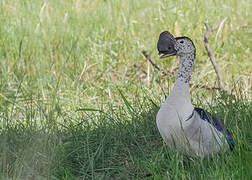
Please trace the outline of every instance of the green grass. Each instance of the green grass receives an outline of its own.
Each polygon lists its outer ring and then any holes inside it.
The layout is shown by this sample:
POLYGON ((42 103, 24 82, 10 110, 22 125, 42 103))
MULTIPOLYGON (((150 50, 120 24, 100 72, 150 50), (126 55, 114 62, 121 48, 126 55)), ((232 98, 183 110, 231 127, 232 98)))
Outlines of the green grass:
POLYGON ((211 1, 190 1, 180 0, 175 2, 160 0, 154 2, 150 0, 128 1, 119 0, 103 1, 33 1, 1 0, 0 5, 0 149, 0 179, 152 179, 249 179, 252 175, 251 171, 252 155, 252 138, 251 134, 252 122, 252 65, 251 56, 252 10, 250 0, 211 1), (166 29, 178 36, 185 35, 193 39, 197 48, 196 64, 192 76, 192 84, 212 87, 217 85, 216 76, 205 51, 203 43, 204 24, 206 20, 212 27, 224 17, 228 18, 223 27, 219 39, 215 41, 215 33, 211 33, 209 41, 223 79, 224 85, 234 96, 223 95, 217 92, 192 87, 192 99, 195 104, 207 109, 223 121, 233 134, 236 145, 234 152, 212 158, 198 159, 185 157, 175 152, 171 152, 163 143, 155 124, 155 117, 161 103, 173 85, 172 79, 164 76, 152 67, 141 54, 142 49, 147 50, 154 60, 164 69, 176 72, 177 61, 171 58, 167 61, 158 60, 156 45, 159 33, 166 29), (134 66, 140 66, 147 74, 134 66))

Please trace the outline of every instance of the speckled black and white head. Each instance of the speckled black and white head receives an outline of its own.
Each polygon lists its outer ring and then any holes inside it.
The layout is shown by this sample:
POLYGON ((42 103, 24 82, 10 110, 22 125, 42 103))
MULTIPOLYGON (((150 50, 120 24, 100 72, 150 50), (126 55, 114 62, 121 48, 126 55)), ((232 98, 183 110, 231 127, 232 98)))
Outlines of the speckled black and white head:
POLYGON ((196 49, 194 45, 194 44, 190 38, 186 37, 177 37, 175 38, 176 42, 174 46, 174 48, 176 51, 176 55, 178 56, 182 56, 188 54, 194 54, 195 56, 196 49))
POLYGON ((159 39, 157 44, 157 48, 159 52, 160 58, 165 58, 171 56, 178 56, 179 58, 179 63, 178 67, 179 67, 177 78, 178 79, 182 81, 182 82, 189 83, 191 76, 191 72, 195 59, 195 55, 196 49, 191 39, 187 37, 178 37, 174 38, 174 36, 170 33, 167 31, 165 31, 160 34, 159 39))
POLYGON ((174 38, 172 34, 167 31, 165 31, 160 34, 157 46, 160 56, 160 58, 163 58, 176 55, 177 56, 183 56, 187 54, 192 54, 195 56, 196 49, 191 39, 187 37, 178 37, 174 38))

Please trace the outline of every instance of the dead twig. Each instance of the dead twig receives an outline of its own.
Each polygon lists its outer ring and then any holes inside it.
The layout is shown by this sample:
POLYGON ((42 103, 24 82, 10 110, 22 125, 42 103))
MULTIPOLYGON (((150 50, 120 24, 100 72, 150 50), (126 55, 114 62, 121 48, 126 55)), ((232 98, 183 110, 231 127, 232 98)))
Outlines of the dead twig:
POLYGON ((222 80, 220 73, 217 67, 215 59, 211 52, 208 40, 208 37, 210 33, 218 29, 218 31, 216 36, 217 38, 219 31, 220 33, 220 30, 227 18, 224 18, 224 19, 220 21, 220 22, 216 27, 212 28, 209 27, 208 23, 205 22, 204 25, 205 23, 206 30, 204 34, 204 45, 208 55, 212 64, 218 79, 218 84, 221 90, 224 91, 225 91, 222 80))
MULTIPOLYGON (((216 27, 219 27, 218 28, 218 29, 215 37, 215 41, 217 41, 217 39, 221 30, 222 27, 224 23, 227 19, 227 17, 226 17, 221 21, 220 22, 216 27)), ((216 28, 216 29, 217 29, 217 28, 216 28)))
MULTIPOLYGON (((159 71, 163 73, 165 76, 169 76, 172 77, 173 80, 175 80, 175 76, 170 72, 162 70, 155 62, 155 61, 151 59, 151 58, 147 52, 148 51, 143 50, 142 53, 145 57, 153 66, 155 68, 159 71)), ((212 87, 204 86, 204 85, 202 86, 191 84, 192 89, 193 88, 197 88, 209 90, 221 90, 222 92, 222 89, 217 87, 212 87)), ((142 72, 146 75, 147 75, 147 72, 143 70, 137 65, 135 63, 134 67, 140 69, 141 69, 142 72)))
POLYGON ((148 73, 141 67, 139 65, 135 64, 134 63, 133 67, 139 69, 143 74, 147 76, 148 73))
POLYGON ((147 52, 148 51, 143 50, 142 53, 144 56, 153 66, 155 68, 159 71, 163 73, 164 75, 169 76, 170 76, 174 81, 175 77, 171 72, 162 70, 155 62, 153 59, 152 61, 152 59, 147 52))

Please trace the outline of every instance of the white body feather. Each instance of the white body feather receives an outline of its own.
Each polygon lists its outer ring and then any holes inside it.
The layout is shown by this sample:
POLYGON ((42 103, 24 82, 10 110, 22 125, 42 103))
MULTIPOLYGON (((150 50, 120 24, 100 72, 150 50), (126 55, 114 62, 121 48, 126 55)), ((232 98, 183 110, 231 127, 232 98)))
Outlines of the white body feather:
POLYGON ((188 70, 187 66, 190 61, 185 56, 185 59, 180 59, 179 68, 179 72, 180 74, 184 73, 182 77, 178 77, 171 92, 169 96, 161 106, 156 118, 157 127, 162 137, 167 144, 170 148, 175 149, 185 154, 198 156, 203 157, 210 154, 214 154, 222 151, 226 151, 228 144, 223 134, 217 130, 214 126, 206 121, 202 120, 197 112, 192 113, 194 112, 194 107, 191 102, 189 82, 185 82, 185 79, 189 77, 190 78, 191 69, 188 70), (192 114, 193 113, 192 117, 190 117, 192 114))

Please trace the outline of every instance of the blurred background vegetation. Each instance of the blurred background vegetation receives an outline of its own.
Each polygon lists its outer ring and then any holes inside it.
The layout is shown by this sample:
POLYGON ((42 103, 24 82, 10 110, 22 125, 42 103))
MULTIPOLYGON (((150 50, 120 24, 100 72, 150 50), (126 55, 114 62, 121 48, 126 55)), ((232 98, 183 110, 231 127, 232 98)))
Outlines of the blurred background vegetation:
MULTIPOLYGON (((62 163, 58 150, 66 147, 58 147, 58 143, 62 141, 60 132, 66 129, 79 127, 86 123, 101 123, 101 119, 107 118, 111 116, 124 122, 130 121, 132 112, 136 110, 140 114, 144 111, 149 112, 153 104, 157 110, 164 97, 172 87, 173 80, 154 69, 140 52, 145 49, 162 68, 176 73, 177 62, 176 58, 170 58, 166 60, 158 60, 156 45, 160 32, 168 30, 177 36, 189 36, 194 42, 197 49, 196 62, 192 76, 192 84, 202 86, 217 87, 217 79, 203 45, 204 22, 208 22, 211 26, 215 26, 222 18, 227 17, 220 34, 215 41, 216 32, 210 35, 209 43, 223 78, 224 87, 237 97, 251 101, 252 87, 252 7, 251 0, 190 1, 180 0, 175 1, 161 0, 154 1, 150 0, 99 0, 72 0, 38 1, 0 0, 0 117, 1 137, 1 171, 4 177, 28 178, 39 177, 51 177, 51 164, 56 167, 55 163, 62 163), (98 112, 105 112, 111 115, 99 117, 98 112), (38 162, 42 168, 37 170, 32 167, 38 162), (152 105, 146 102, 152 101, 152 105)), ((195 103, 201 103, 206 105, 214 99, 221 96, 218 92, 202 89, 192 88, 192 98, 195 103), (201 102, 202 96, 206 102, 201 102)), ((64 168, 59 173, 67 179, 67 172, 64 168)), ((149 117, 152 122, 155 117, 155 109, 149 117)), ((86 176, 92 178, 96 176, 90 176, 87 169, 86 176)), ((94 129, 94 124, 87 129, 94 129)), ((213 112, 219 111, 213 108, 213 112)))

